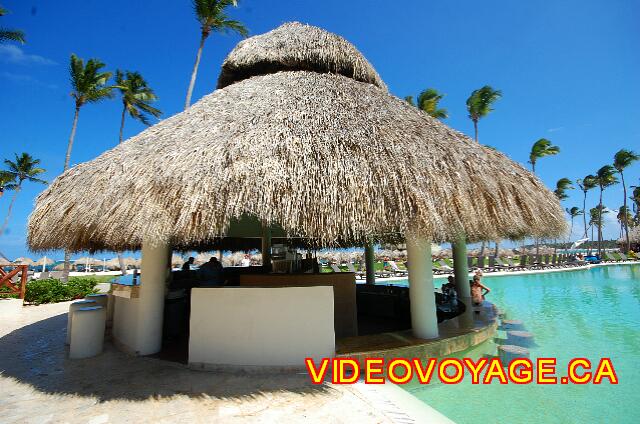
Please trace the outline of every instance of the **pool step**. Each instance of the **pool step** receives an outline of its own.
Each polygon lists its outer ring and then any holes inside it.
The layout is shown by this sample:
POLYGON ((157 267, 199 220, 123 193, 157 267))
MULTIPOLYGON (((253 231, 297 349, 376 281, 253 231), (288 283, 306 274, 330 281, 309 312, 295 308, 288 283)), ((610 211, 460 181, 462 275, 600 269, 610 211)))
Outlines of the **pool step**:
POLYGON ((499 319, 503 320, 507 319, 507 313, 503 310, 501 309, 497 309, 497 315, 499 319))
POLYGON ((521 346, 511 345, 501 345, 497 347, 498 352, 498 356, 504 366, 507 366, 512 360, 520 358, 529 358, 530 354, 529 349, 521 346))
POLYGON ((534 337, 532 333, 525 331, 520 331, 514 330, 516 331, 507 331, 507 340, 509 344, 518 346, 523 347, 530 347, 534 346, 534 337))
POLYGON ((507 331, 512 330, 524 330, 524 324, 519 320, 511 320, 503 319, 501 325, 499 329, 507 331))

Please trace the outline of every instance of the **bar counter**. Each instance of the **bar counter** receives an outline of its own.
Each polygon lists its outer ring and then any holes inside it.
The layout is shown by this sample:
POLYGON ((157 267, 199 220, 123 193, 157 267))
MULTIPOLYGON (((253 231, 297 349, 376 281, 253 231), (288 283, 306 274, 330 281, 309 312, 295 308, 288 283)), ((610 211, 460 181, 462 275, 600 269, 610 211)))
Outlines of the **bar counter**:
POLYGON ((336 337, 344 337, 357 336, 358 331, 357 320, 356 291, 355 274, 351 273, 283 274, 248 274, 240 276, 239 285, 246 287, 297 287, 320 286, 333 286, 334 304, 334 325, 336 337))

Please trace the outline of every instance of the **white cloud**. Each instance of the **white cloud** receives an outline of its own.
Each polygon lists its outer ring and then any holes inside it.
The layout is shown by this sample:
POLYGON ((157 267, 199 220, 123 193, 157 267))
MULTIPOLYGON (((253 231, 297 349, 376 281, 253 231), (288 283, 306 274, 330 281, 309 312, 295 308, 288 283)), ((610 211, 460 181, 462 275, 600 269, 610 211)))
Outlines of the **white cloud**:
POLYGON ((13 82, 19 84, 23 84, 37 86, 45 87, 51 89, 57 89, 58 86, 54 84, 49 84, 36 79, 29 75, 21 74, 16 74, 8 72, 0 72, 0 79, 5 79, 13 82))
POLYGON ((547 129, 547 132, 551 133, 563 130, 564 128, 562 125, 561 127, 551 128, 547 129))
POLYGON ((55 65, 56 62, 39 55, 25 53, 20 47, 8 44, 6 45, 0 45, 0 60, 8 63, 24 65, 32 64, 41 65, 55 65))

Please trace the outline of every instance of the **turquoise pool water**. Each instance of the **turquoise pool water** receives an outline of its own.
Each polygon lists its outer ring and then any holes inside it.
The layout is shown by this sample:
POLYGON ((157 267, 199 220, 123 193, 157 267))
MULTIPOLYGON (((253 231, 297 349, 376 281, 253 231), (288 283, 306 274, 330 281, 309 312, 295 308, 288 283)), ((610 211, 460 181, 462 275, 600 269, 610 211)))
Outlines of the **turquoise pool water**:
MULTIPOLYGON (((509 314, 509 318, 522 320, 528 330, 534 334, 538 346, 531 349, 531 357, 558 357, 558 375, 563 375, 568 360, 573 357, 585 357, 596 360, 602 357, 611 357, 619 379, 619 385, 610 385, 607 379, 602 385, 499 385, 471 385, 468 376, 460 385, 444 385, 439 383, 423 386, 416 384, 404 386, 409 392, 459 424, 470 423, 640 423, 640 265, 621 265, 594 268, 587 270, 531 275, 496 277, 485 276, 484 281, 492 290, 486 299, 497 304, 509 314)), ((486 354, 495 354, 496 344, 490 341, 455 356, 478 358, 486 354)), ((504 337, 503 332, 498 332, 498 337, 504 337)))

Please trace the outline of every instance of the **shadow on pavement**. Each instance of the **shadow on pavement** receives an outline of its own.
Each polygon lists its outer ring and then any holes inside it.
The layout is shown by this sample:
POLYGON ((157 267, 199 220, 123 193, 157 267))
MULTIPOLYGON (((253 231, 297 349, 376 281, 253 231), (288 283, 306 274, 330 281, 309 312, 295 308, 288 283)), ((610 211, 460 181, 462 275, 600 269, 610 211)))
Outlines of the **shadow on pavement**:
POLYGON ((326 387, 312 385, 306 373, 242 373, 193 371, 183 365, 152 358, 128 356, 114 348, 112 344, 107 342, 103 354, 94 358, 79 360, 68 360, 65 344, 67 314, 60 314, 20 328, 0 338, 0 371, 2 378, 12 377, 22 384, 29 384, 39 391, 52 394, 73 394, 88 397, 94 397, 103 402, 116 399, 135 400, 183 395, 194 397, 232 398, 253 397, 267 393, 284 392, 317 394, 330 390, 326 387))

